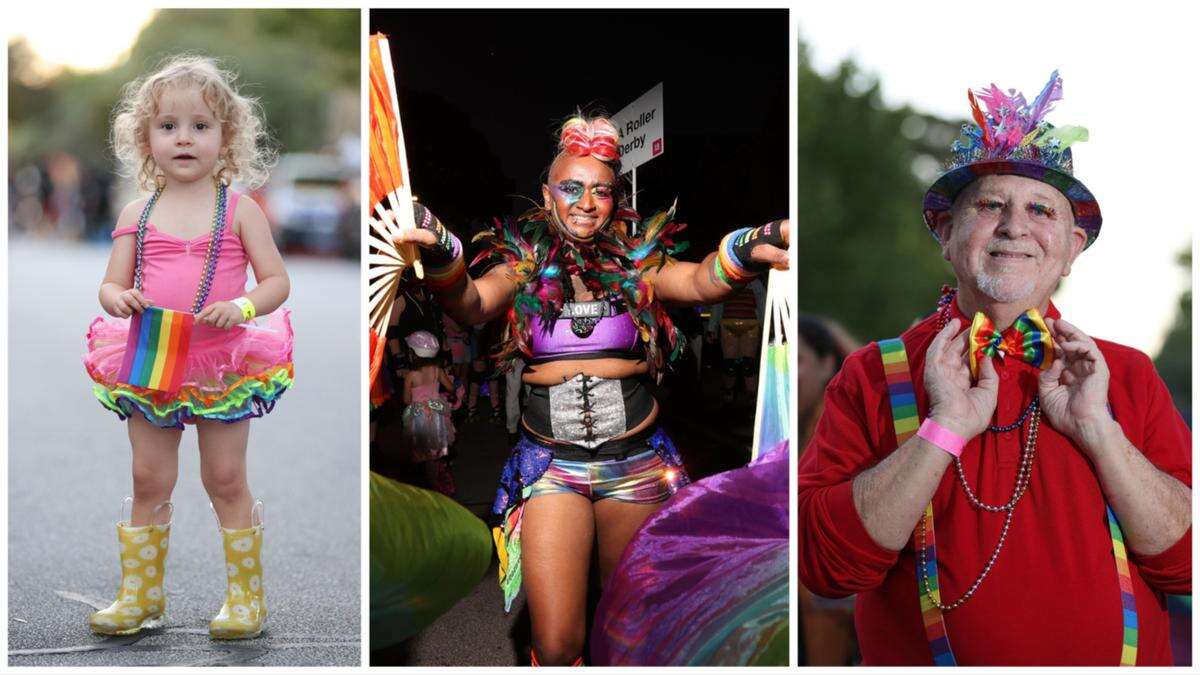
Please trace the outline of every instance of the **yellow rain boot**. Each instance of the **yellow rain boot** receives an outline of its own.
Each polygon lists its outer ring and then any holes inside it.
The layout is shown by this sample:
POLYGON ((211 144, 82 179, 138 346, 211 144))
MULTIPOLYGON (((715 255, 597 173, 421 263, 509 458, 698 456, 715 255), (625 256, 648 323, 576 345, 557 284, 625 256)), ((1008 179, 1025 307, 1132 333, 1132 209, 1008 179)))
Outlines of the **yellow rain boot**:
POLYGON ((224 603, 217 615, 211 620, 209 628, 210 636, 216 639, 243 639, 257 637, 262 631, 267 614, 264 598, 261 552, 263 540, 263 504, 258 500, 252 509, 250 528, 237 530, 220 528, 223 539, 226 563, 227 587, 224 603))
MULTIPOLYGON (((132 527, 125 518, 116 524, 120 548, 121 582, 116 600, 107 608, 94 612, 89 619, 90 629, 96 633, 106 635, 128 635, 147 629, 160 627, 165 621, 166 600, 164 590, 165 567, 173 507, 168 501, 156 508, 154 520, 158 520, 159 509, 168 508, 167 523, 132 527)), ((133 501, 127 497, 126 503, 133 501)))

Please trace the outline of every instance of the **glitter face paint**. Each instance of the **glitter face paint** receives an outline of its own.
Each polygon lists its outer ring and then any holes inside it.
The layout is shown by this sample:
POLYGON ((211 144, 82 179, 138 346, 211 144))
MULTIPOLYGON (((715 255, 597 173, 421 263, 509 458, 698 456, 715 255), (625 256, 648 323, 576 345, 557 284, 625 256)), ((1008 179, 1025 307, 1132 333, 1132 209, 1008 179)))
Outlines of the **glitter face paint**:
MULTIPOLYGON (((572 233, 562 220, 564 214, 560 214, 560 208, 565 204, 565 216, 569 218, 571 209, 582 200, 585 195, 590 193, 593 202, 611 203, 613 199, 613 186, 607 182, 596 183, 589 186, 578 180, 572 179, 566 179, 552 185, 547 186, 555 198, 554 207, 551 211, 552 221, 559 231, 569 239, 576 241, 590 241, 593 237, 582 238, 572 233)), ((606 226, 611 216, 611 207, 609 207, 610 216, 599 228, 606 226)))
POLYGON ((573 206, 582 199, 586 191, 590 189, 593 199, 600 201, 611 201, 613 197, 613 189, 611 183, 598 183, 587 188, 582 182, 575 180, 564 180, 555 185, 550 186, 552 192, 567 203, 568 207, 573 206))

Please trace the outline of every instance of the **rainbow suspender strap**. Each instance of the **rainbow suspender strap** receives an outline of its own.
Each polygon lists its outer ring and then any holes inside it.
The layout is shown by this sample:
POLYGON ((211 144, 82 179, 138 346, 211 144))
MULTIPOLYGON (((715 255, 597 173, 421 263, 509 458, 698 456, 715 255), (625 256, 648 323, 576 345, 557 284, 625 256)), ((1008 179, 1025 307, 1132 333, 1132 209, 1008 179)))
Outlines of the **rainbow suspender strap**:
POLYGON ((1120 666, 1137 666, 1138 625, 1133 584, 1127 554, 1119 524, 1111 508, 1106 503, 1105 508, 1117 571, 1121 599, 1123 626, 1123 639, 1120 666))
MULTIPOLYGON (((878 341, 881 354, 898 447, 910 438, 919 428, 919 419, 905 346, 900 338, 878 341)), ((938 581, 932 500, 926 507, 925 515, 926 529, 926 577, 929 582, 930 593, 926 595, 921 574, 915 575, 920 601, 923 623, 935 666, 953 666, 957 665, 951 648, 942 613, 938 606, 941 601, 938 581)), ((920 537, 914 536, 914 546, 919 545, 920 537)))
MULTIPOLYGON (((877 342, 880 349, 887 386, 898 447, 917 431, 919 422, 914 393, 905 347, 900 337, 877 342)), ((920 573, 916 577, 924 626, 934 664, 938 666, 957 666, 949 641, 942 612, 938 606, 941 602, 937 566, 932 500, 926 507, 926 566, 925 575, 929 582, 930 593, 926 595, 920 573)), ((1137 658, 1138 625, 1132 579, 1122 532, 1113 510, 1105 503, 1106 517, 1111 537, 1121 599, 1123 631, 1120 666, 1135 666, 1137 658)), ((919 535, 914 537, 914 547, 920 539, 919 535)))

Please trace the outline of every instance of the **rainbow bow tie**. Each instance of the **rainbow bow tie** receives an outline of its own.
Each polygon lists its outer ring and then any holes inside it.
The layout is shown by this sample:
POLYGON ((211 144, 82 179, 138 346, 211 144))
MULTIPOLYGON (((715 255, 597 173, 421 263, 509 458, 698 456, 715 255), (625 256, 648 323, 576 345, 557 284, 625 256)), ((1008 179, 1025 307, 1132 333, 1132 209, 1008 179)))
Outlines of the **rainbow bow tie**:
POLYGON ((992 321, 982 313, 976 313, 968 336, 970 369, 973 378, 977 378, 981 360, 986 356, 997 357, 1002 360, 1008 355, 1024 361, 1042 370, 1048 369, 1054 358, 1054 345, 1047 327, 1037 309, 1030 309, 1024 313, 1008 328, 1001 332, 996 330, 992 321))

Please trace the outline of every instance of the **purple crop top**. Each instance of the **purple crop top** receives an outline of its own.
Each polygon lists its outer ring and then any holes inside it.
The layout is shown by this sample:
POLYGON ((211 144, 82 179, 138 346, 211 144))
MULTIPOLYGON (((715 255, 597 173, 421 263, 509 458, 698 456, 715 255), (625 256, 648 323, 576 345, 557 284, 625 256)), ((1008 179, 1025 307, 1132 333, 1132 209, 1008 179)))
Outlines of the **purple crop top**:
POLYGON ((530 343, 532 362, 536 363, 571 358, 632 357, 640 359, 642 355, 639 332, 627 310, 616 314, 616 309, 606 301, 565 302, 559 318, 550 322, 549 331, 539 315, 530 318, 531 336, 530 343))

